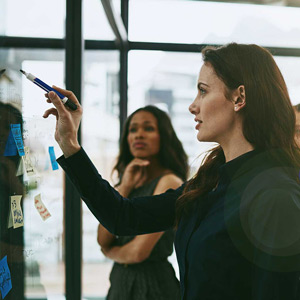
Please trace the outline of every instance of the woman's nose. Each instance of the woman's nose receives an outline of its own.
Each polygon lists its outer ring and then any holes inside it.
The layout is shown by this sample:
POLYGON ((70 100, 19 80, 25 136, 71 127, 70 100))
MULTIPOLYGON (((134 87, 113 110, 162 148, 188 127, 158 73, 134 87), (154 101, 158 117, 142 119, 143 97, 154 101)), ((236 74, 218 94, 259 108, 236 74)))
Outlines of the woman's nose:
POLYGON ((140 138, 144 136, 144 130, 143 129, 139 129, 136 131, 135 138, 140 138))
POLYGON ((189 109, 190 113, 195 114, 196 112, 196 108, 195 101, 196 99, 190 104, 189 109))

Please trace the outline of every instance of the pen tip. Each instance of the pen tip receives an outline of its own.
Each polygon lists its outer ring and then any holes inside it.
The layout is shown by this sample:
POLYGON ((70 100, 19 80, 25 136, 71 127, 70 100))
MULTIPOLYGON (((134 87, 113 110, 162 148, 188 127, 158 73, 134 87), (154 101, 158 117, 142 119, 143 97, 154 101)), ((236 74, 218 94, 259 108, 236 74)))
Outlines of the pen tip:
POLYGON ((25 74, 25 71, 21 70, 19 71, 24 74, 25 74))

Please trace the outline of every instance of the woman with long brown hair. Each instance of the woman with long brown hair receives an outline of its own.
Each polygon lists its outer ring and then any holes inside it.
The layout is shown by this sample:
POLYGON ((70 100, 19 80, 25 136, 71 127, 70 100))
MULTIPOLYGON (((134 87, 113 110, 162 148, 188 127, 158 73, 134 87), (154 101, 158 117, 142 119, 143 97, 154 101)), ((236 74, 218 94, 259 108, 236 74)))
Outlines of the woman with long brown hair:
MULTIPOLYGON (((47 111, 44 115, 55 114, 57 118, 56 138, 65 156, 58 159, 94 215, 110 232, 119 235, 151 233, 176 227, 175 247, 179 266, 182 299, 279 300, 295 300, 300 298, 300 196, 299 180, 300 155, 294 139, 295 129, 295 115, 284 80, 272 56, 267 50, 256 45, 245 45, 233 43, 218 48, 208 47, 202 51, 204 64, 201 69, 197 84, 197 96, 188 109, 195 117, 198 141, 218 142, 219 146, 211 150, 195 176, 177 190, 170 190, 161 195, 128 199, 124 198, 101 177, 75 138, 82 112, 81 107, 75 112, 68 111, 54 93, 49 94, 49 101, 57 107, 47 111)), ((70 91, 58 90, 79 104, 76 98, 70 91)))
MULTIPOLYGON (((120 151, 114 170, 118 175, 119 181, 115 187, 123 197, 129 198, 154 195, 160 194, 171 188, 176 189, 187 179, 188 166, 187 161, 187 156, 173 128, 170 118, 165 112, 154 106, 149 105, 136 110, 126 120, 122 137, 120 143, 120 151)), ((99 223, 97 239, 105 256, 114 261, 113 267, 110 276, 110 286, 106 300, 113 300, 175 300, 180 298, 179 283, 172 267, 167 258, 173 253, 174 229, 165 231, 135 236, 115 236, 108 231, 99 223)))

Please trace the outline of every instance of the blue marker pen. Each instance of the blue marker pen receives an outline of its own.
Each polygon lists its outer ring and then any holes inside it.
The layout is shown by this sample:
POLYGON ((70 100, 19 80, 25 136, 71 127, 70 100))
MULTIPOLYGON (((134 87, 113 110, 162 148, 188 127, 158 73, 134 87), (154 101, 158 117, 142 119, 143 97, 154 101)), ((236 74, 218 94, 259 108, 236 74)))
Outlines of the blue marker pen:
POLYGON ((28 80, 32 81, 35 84, 47 92, 53 91, 57 94, 64 104, 72 110, 76 110, 77 109, 77 105, 66 97, 53 88, 48 85, 41 80, 30 73, 26 73, 25 71, 21 70, 19 71, 24 74, 28 80))

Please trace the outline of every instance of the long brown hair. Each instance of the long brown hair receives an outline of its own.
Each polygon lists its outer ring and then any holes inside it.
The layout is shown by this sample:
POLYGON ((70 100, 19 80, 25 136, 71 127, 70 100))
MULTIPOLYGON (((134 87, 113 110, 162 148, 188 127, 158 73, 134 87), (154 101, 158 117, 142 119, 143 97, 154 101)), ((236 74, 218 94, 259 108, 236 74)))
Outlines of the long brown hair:
MULTIPOLYGON (((241 85, 245 85, 246 105, 241 111, 243 134, 246 139, 256 148, 263 150, 270 150, 271 154, 279 161, 284 159, 286 163, 299 169, 300 165, 300 155, 294 139, 295 131, 295 114, 288 93, 287 87, 280 71, 272 56, 268 50, 253 44, 247 45, 232 43, 218 48, 214 47, 205 47, 202 51, 204 64, 208 64, 212 66, 216 74, 224 83, 226 87, 226 97, 229 98, 232 91, 236 89, 241 85), (278 157, 276 149, 280 149, 282 155, 278 157)), ((187 213, 192 204, 196 199, 210 191, 217 185, 219 179, 218 174, 218 170, 221 165, 225 163, 225 157, 222 149, 219 145, 209 153, 195 176, 186 185, 182 196, 177 199, 176 206, 176 225, 178 225, 179 221, 183 214, 187 213)), ((298 179, 298 172, 293 175, 298 179)), ((202 207, 206 207, 204 202, 202 207)))
POLYGON ((127 137, 129 132, 129 127, 132 117, 137 113, 141 111, 145 111, 151 113, 155 117, 157 121, 160 138, 160 150, 158 154, 159 161, 161 166, 172 171, 179 177, 184 181, 187 179, 188 169, 188 159, 181 142, 178 138, 173 127, 170 119, 167 113, 152 105, 149 105, 138 109, 131 114, 127 119, 124 125, 123 135, 122 135, 120 143, 120 149, 119 154, 116 165, 114 166, 113 171, 117 171, 119 180, 130 161, 134 158, 130 151, 129 146, 127 141, 127 137))

